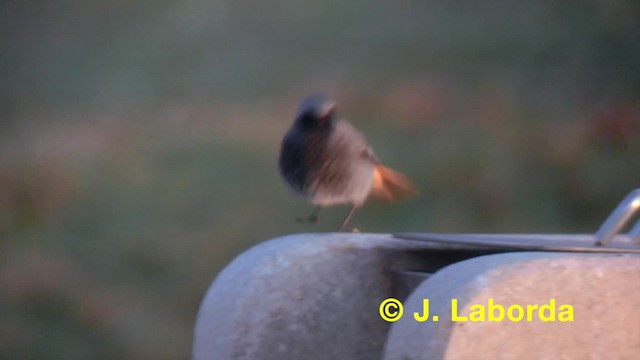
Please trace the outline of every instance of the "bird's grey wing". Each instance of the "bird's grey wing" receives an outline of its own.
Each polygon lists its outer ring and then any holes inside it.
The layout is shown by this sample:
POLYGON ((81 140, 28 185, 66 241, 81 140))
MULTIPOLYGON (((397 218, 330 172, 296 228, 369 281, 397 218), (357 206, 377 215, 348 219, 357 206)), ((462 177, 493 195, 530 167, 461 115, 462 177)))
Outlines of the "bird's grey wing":
POLYGON ((376 165, 380 165, 382 163, 381 162, 371 147, 366 147, 362 152, 362 157, 366 159, 371 161, 372 163, 376 165))
POLYGON ((344 120, 340 120, 336 125, 337 132, 341 135, 341 138, 346 138, 350 144, 351 149, 356 149, 361 157, 370 161, 374 164, 380 164, 380 160, 378 158, 375 154, 373 150, 368 144, 366 140, 362 134, 352 124, 344 120))

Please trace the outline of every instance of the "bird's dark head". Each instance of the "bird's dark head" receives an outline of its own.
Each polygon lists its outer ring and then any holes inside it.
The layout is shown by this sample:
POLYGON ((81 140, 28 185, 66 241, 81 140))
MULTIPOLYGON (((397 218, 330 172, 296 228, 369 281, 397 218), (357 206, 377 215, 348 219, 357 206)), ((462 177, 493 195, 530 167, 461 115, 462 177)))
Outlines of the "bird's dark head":
POLYGON ((327 128, 330 128, 336 115, 336 103, 328 96, 324 94, 318 94, 307 97, 303 100, 299 107, 295 123, 303 129, 311 130, 327 128))

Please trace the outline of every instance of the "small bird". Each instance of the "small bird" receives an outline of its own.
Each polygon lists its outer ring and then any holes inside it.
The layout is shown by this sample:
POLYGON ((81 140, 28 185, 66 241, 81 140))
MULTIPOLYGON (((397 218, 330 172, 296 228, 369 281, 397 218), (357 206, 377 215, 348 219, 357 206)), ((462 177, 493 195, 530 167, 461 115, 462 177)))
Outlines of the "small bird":
POLYGON ((415 194, 415 188, 407 177, 382 165, 380 161, 366 141, 363 135, 349 122, 337 118, 336 109, 336 102, 324 94, 317 94, 305 98, 300 105, 294 123, 283 138, 279 160, 279 169, 284 179, 295 192, 307 197, 315 207, 309 217, 298 220, 315 222, 322 207, 344 204, 350 204, 351 208, 340 225, 339 232, 344 229, 353 215, 365 202, 370 195, 383 200, 389 201, 415 194))

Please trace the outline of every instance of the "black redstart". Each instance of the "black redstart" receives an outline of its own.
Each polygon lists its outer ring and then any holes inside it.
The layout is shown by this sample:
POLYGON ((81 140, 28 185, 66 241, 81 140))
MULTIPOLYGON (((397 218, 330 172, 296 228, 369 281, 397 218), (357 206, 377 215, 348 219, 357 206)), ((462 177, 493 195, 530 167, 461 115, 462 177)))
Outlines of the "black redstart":
POLYGON ((416 193, 414 187, 404 175, 383 166, 366 141, 363 135, 350 123, 336 118, 336 103, 323 93, 305 98, 299 108, 295 121, 283 139, 279 160, 280 173, 294 191, 307 197, 315 207, 312 213, 305 220, 315 223, 320 208, 340 204, 350 204, 351 208, 339 228, 343 230, 356 210, 362 206, 370 195, 388 201, 416 193))

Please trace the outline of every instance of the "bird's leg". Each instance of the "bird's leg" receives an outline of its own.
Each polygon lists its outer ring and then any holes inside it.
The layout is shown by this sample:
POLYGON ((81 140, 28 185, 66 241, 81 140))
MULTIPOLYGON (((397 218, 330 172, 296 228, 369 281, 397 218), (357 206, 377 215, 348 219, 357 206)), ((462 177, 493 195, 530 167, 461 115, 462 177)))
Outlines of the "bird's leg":
POLYGON ((338 230, 339 231, 343 231, 346 226, 353 215, 359 207, 353 204, 350 210, 344 219, 338 230))
POLYGON ((302 222, 312 223, 316 223, 318 219, 318 215, 320 211, 321 207, 320 206, 316 206, 311 213, 311 214, 306 217, 297 218, 297 221, 302 222))

